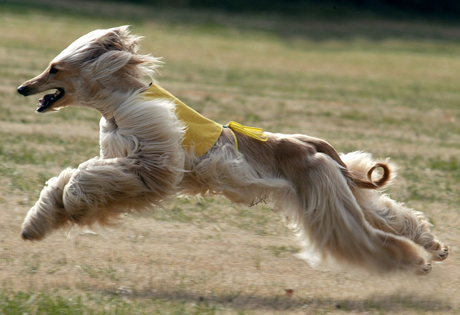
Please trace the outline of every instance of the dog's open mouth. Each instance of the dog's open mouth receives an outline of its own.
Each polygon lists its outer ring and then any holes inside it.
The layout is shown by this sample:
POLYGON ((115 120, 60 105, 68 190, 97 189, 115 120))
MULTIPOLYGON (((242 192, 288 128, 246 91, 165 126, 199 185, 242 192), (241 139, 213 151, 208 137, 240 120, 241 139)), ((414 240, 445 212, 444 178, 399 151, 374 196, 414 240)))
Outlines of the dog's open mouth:
POLYGON ((53 94, 47 94, 42 97, 39 101, 37 112, 42 112, 48 109, 54 103, 60 99, 65 95, 65 93, 64 89, 60 88, 56 88, 56 92, 53 94))

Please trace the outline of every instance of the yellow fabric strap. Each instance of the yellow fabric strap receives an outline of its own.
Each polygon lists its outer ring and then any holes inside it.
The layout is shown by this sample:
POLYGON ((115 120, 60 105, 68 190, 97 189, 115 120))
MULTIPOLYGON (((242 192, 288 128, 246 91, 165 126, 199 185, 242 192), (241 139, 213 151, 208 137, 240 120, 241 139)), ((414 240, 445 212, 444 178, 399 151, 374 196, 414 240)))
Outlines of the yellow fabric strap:
POLYGON ((186 125, 185 136, 182 143, 187 149, 194 148, 196 155, 199 157, 205 154, 217 141, 220 136, 223 126, 205 117, 186 105, 167 91, 155 84, 151 84, 149 88, 143 94, 144 97, 148 99, 164 99, 175 102, 176 107, 175 111, 179 120, 181 120, 186 125))
POLYGON ((238 143, 237 138, 233 131, 235 131, 261 141, 267 141, 269 136, 264 133, 263 134, 263 129, 254 127, 244 126, 236 122, 232 121, 225 126, 223 127, 228 127, 232 132, 235 142, 236 149, 239 151, 238 143))
POLYGON ((243 134, 261 141, 268 141, 268 135, 264 134, 262 129, 253 127, 244 126, 233 121, 229 122, 225 127, 205 117, 186 105, 167 91, 155 84, 151 84, 149 88, 143 93, 143 97, 149 100, 156 99, 165 99, 174 102, 176 106, 175 111, 177 116, 186 126, 185 135, 182 143, 187 149, 194 148, 197 156, 199 157, 205 154, 217 141, 221 134, 223 127, 229 128, 233 135, 235 142, 235 148, 239 151, 237 138, 234 131, 243 134))

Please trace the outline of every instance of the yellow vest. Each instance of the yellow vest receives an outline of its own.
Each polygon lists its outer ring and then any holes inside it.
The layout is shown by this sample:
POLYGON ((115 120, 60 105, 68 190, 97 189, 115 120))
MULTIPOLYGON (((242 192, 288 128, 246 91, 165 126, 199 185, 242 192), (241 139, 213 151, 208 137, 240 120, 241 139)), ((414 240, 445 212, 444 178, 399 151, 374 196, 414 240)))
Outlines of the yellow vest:
POLYGON ((176 115, 187 127, 185 132, 185 136, 183 140, 183 145, 188 149, 194 146, 196 155, 199 157, 203 155, 216 143, 222 132, 223 126, 205 117, 186 105, 167 91, 160 87, 152 83, 151 86, 142 94, 149 99, 164 99, 175 102, 176 108, 176 115))

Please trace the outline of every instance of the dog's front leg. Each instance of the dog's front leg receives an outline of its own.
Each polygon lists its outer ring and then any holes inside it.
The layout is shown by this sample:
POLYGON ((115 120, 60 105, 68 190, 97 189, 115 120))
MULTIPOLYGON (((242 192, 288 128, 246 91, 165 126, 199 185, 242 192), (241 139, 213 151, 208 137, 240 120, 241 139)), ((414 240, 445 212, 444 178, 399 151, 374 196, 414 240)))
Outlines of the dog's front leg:
POLYGON ((69 168, 61 172, 61 173, 58 177, 54 177, 49 180, 44 188, 41 192, 39 199, 33 207, 28 212, 22 225, 22 238, 25 240, 40 240, 48 233, 53 230, 64 226, 68 220, 64 210, 63 199, 63 194, 64 188, 76 170, 69 168))
MULTIPOLYGON (((37 240, 41 239, 50 232, 56 229, 74 224, 81 226, 91 226, 95 224, 107 225, 116 217, 133 209, 145 208, 153 203, 157 203, 166 198, 165 194, 169 192, 163 189, 169 186, 165 181, 165 176, 160 177, 164 187, 159 191, 152 191, 152 181, 141 176, 145 171, 136 159, 124 158, 105 159, 95 158, 82 164, 76 169, 69 169, 61 173, 59 177, 51 179, 42 192, 40 198, 27 215, 23 225, 22 237, 26 240, 37 240)), ((175 183, 169 183, 170 187, 175 183)))
POLYGON ((69 220, 78 225, 83 226, 90 226, 96 223, 104 225, 109 223, 111 219, 137 206, 142 200, 142 194, 146 193, 148 190, 138 173, 141 166, 136 165, 136 160, 127 158, 101 159, 99 158, 94 158, 80 165, 65 187, 63 193, 63 204, 69 220))

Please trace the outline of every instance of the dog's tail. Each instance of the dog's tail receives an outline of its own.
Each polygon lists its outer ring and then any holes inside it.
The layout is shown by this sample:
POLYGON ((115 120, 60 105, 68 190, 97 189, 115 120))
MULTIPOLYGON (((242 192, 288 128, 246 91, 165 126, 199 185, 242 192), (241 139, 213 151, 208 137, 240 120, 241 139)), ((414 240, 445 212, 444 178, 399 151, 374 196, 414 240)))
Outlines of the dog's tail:
POLYGON ((356 177, 351 174, 347 168, 342 170, 343 174, 355 184, 358 188, 371 189, 376 189, 384 187, 391 179, 391 170, 388 164, 380 162, 372 166, 367 173, 368 180, 363 180, 356 177), (380 168, 383 170, 383 173, 379 179, 374 181, 372 178, 372 175, 375 169, 380 168))
POLYGON ((341 170, 343 174, 348 180, 359 188, 370 189, 377 189, 382 188, 390 182, 392 177, 391 167, 386 163, 381 162, 375 163, 368 171, 366 175, 368 180, 363 178, 359 178, 350 172, 346 164, 342 160, 337 152, 330 144, 323 140, 319 139, 313 138, 313 142, 310 138, 309 141, 312 145, 313 144, 318 152, 326 154, 332 158, 336 162, 341 166, 341 170), (372 179, 373 172, 378 168, 383 169, 383 173, 379 179, 375 180, 372 179))

